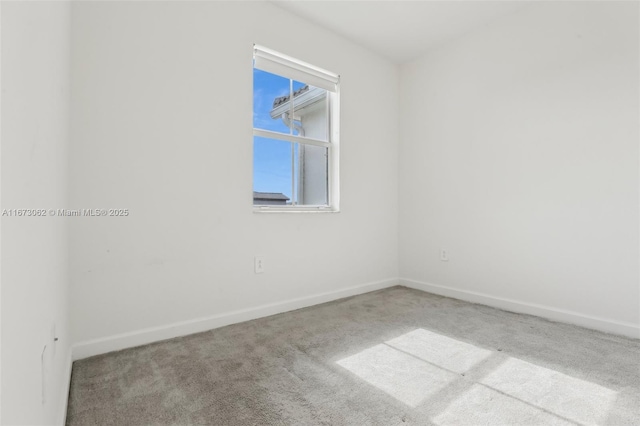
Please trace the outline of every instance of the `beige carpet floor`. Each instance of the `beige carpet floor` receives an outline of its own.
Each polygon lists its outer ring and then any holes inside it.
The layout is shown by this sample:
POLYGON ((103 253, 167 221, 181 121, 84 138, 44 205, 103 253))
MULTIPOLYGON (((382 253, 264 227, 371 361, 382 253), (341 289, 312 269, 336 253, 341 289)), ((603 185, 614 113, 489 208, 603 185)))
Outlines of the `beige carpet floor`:
POLYGON ((538 425, 570 425, 581 424, 640 425, 640 341, 490 308, 400 287, 392 288, 197 334, 74 362, 67 421, 68 426, 109 425, 538 425))

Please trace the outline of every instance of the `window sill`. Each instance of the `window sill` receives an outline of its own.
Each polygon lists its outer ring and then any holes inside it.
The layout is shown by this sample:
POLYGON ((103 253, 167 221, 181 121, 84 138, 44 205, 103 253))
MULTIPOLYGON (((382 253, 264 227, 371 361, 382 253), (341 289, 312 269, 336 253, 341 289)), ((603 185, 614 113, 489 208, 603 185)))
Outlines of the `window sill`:
POLYGON ((339 209, 334 208, 330 207, 285 207, 263 206, 253 206, 253 213, 340 213, 339 209))

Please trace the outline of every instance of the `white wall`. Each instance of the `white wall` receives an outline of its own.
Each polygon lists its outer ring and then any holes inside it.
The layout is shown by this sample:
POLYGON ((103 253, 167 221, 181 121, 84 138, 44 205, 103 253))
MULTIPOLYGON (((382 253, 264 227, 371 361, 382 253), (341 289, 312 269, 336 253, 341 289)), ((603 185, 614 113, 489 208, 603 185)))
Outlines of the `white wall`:
POLYGON ((397 277, 397 68, 367 51, 267 3, 225 2, 90 2, 73 4, 71 200, 74 207, 130 208, 131 215, 125 218, 83 218, 72 221, 71 242, 74 338, 80 343, 144 329, 310 296, 397 277), (255 42, 342 75, 341 180, 341 213, 332 214, 257 214, 252 212, 252 47, 255 42), (265 274, 253 274, 253 256, 265 255, 265 274))
MULTIPOLYGON (((67 203, 68 174, 70 27, 70 6, 68 2, 2 2, 2 118, 2 150, 1 179, 2 209, 65 208, 67 203)), ((2 307, 2 413, 1 424, 6 425, 59 423, 64 413, 70 365, 69 350, 68 300, 69 294, 67 221, 63 218, 47 217, 2 217, 2 307), (52 343, 51 328, 56 323, 58 343, 52 343), (41 358, 45 345, 44 360, 44 405, 42 401, 43 372, 41 358)))
POLYGON ((491 303, 480 295, 509 299, 527 306, 540 305, 536 313, 549 314, 546 309, 565 311, 567 320, 593 321, 593 325, 628 332, 637 328, 640 317, 638 230, 638 153, 639 128, 638 4, 630 2, 543 2, 439 48, 424 57, 401 67, 401 141, 399 161, 400 233, 400 273, 405 282, 420 287, 491 303), (450 261, 439 261, 439 248, 448 248, 450 261))

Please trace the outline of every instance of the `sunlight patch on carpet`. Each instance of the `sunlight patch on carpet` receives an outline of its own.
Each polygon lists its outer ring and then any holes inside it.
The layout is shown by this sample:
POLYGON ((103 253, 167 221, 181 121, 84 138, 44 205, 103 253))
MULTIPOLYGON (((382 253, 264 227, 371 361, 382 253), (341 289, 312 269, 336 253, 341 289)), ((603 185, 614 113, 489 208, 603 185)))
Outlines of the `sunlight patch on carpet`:
MULTIPOLYGON (((505 357, 501 364, 467 385, 459 395, 448 395, 447 399, 451 401, 445 410, 432 419, 437 425, 476 424, 500 424, 527 423, 562 425, 578 423, 587 425, 602 423, 616 400, 617 392, 603 386, 511 357, 505 357)), ((417 407, 428 399, 441 397, 452 389, 444 389, 455 382, 459 383, 467 372, 479 374, 479 364, 496 353, 440 334, 422 329, 417 329, 336 362, 341 366, 373 386, 411 407, 417 407)))
POLYGON ((558 415, 582 424, 598 424, 605 420, 609 409, 614 403, 618 393, 610 389, 591 382, 572 377, 554 370, 542 367, 514 358, 509 358, 499 367, 481 380, 483 384, 558 415))
POLYGON ((451 403, 444 412, 432 419, 439 426, 480 425, 518 425, 575 426, 575 424, 531 405, 478 384, 474 384, 451 403))
POLYGON ((492 352, 488 350, 436 333, 422 329, 418 329, 391 340, 384 342, 390 346, 408 353, 426 361, 451 371, 458 373, 464 373, 476 365, 490 356, 492 352))
POLYGON ((455 374, 434 366, 384 344, 380 344, 338 361, 337 364, 343 367, 362 379, 400 401, 412 407, 416 407, 427 398, 436 393, 457 378, 455 374))

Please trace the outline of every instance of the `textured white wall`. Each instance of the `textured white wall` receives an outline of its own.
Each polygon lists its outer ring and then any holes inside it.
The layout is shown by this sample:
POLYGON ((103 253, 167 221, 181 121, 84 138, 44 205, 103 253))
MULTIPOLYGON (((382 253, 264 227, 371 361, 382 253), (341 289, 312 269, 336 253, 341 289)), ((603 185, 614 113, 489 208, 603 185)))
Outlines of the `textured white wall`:
POLYGON ((635 326, 639 323, 638 159, 639 121, 638 3, 626 2, 543 2, 439 48, 424 57, 401 67, 401 142, 399 158, 400 236, 400 273, 403 278, 554 308, 635 326), (450 261, 439 261, 439 248, 448 248, 450 261))
POLYGON ((397 178, 398 68, 365 50, 269 4, 258 2, 88 2, 73 4, 72 115, 72 202, 75 207, 123 207, 132 212, 128 218, 81 218, 72 222, 71 243, 74 338, 80 342, 321 293, 340 290, 352 286, 397 277, 397 178), (252 47, 254 42, 341 74, 341 212, 336 214, 256 214, 252 212, 252 47), (253 274, 253 255, 265 255, 265 274, 253 274))
MULTIPOLYGON (((2 2, 2 79, 2 150, 1 179, 2 209, 65 208, 67 203, 68 171, 70 27, 70 6, 68 2, 2 2)), ((2 322, 2 416, 0 420, 3 425, 19 425, 56 424, 60 421, 67 394, 70 338, 68 330, 68 303, 69 291, 67 219, 52 217, 6 217, 2 218, 2 304, 1 308, 2 322), (54 345, 50 331, 55 322, 59 339, 54 345), (43 374, 41 356, 45 346, 43 374), (43 375, 45 385, 43 402, 43 375)))

